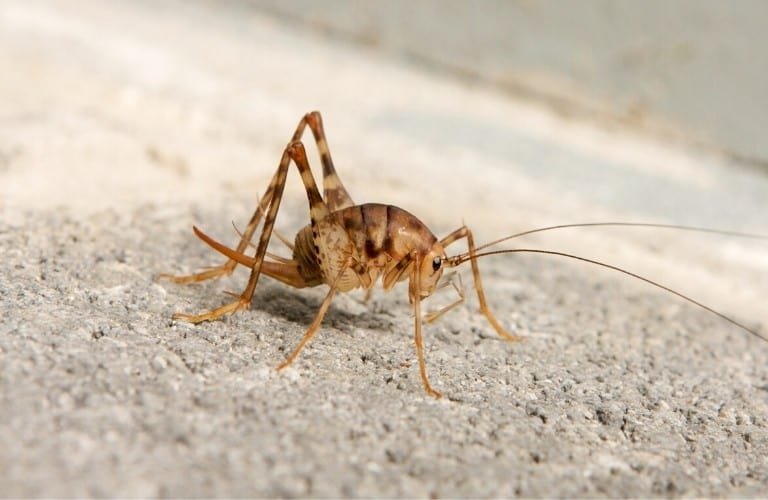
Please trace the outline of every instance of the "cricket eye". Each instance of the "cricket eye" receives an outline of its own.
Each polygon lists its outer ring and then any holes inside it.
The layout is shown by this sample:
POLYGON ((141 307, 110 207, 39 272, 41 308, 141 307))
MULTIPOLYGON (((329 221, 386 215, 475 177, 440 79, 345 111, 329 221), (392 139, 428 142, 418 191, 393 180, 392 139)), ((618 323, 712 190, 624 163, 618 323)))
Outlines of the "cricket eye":
POLYGON ((434 258, 432 263, 433 271, 436 272, 439 270, 442 264, 442 258, 438 256, 434 258))

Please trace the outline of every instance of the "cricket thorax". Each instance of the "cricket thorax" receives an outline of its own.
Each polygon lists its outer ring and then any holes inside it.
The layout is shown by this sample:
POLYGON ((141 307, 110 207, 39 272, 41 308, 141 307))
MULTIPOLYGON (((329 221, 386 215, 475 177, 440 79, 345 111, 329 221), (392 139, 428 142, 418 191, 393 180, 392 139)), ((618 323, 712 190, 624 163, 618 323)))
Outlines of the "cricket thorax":
POLYGON ((422 252, 428 251, 437 239, 418 218, 403 209, 390 205, 369 203, 346 208, 330 214, 330 218, 335 219, 335 223, 343 227, 357 250, 365 262, 374 261, 383 255, 391 259, 399 261, 415 250, 422 252))

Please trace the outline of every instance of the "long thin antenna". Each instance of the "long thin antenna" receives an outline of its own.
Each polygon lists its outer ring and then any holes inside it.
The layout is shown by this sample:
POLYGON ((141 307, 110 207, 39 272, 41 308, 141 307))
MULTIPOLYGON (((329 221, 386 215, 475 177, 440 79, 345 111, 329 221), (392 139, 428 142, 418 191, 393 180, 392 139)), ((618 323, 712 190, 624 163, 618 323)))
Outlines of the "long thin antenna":
POLYGON ((452 267, 475 258, 510 253, 533 253, 564 257, 577 260, 610 269, 630 276, 675 295, 709 312, 734 325, 762 340, 768 341, 768 338, 759 333, 755 330, 724 314, 717 311, 710 307, 664 285, 632 272, 610 264, 579 256, 562 252, 538 249, 507 249, 477 253, 473 255, 463 254, 447 259, 448 265, 452 267))
POLYGON ((768 236, 749 233, 713 229, 709 228, 690 226, 668 224, 648 223, 616 222, 594 222, 590 223, 581 223, 556 225, 529 230, 507 236, 482 245, 475 249, 478 251, 500 243, 527 235, 558 229, 586 227, 641 227, 652 228, 673 229, 699 232, 729 236, 768 240, 768 236))

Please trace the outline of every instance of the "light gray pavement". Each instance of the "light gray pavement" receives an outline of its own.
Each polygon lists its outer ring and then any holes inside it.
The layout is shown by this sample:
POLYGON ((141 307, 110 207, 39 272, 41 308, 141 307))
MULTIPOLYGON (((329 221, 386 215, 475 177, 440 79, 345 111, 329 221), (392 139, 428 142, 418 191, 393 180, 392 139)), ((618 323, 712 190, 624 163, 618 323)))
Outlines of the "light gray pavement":
MULTIPOLYGON (((765 495, 768 477, 768 344, 676 298, 606 271, 550 258, 509 255, 481 262, 492 307, 505 325, 528 338, 517 345, 500 341, 476 310, 475 299, 425 330, 428 366, 435 386, 447 396, 439 402, 425 395, 418 378, 406 290, 375 294, 368 306, 354 293, 335 300, 322 329, 292 368, 279 374, 273 369, 299 340, 325 291, 293 290, 265 279, 249 311, 195 327, 170 321, 171 313, 217 307, 244 284, 245 273, 201 286, 181 287, 153 279, 161 271, 185 272, 219 261, 189 231, 193 222, 227 242, 235 238, 230 222, 245 223, 301 113, 321 109, 338 169, 356 201, 385 201, 413 211, 441 235, 466 220, 481 241, 552 223, 606 220, 672 222, 768 233, 768 178, 693 152, 569 121, 479 87, 468 86, 376 54, 292 29, 247 8, 214 9, 212 3, 4 1, 0 6, 0 483, 2 496, 572 496, 765 495)), ((518 245, 570 251, 625 266, 670 285, 766 333, 768 243, 665 231, 590 230, 555 232, 518 245)), ((306 223, 306 205, 297 175, 291 175, 278 226, 287 234, 306 223)), ((433 305, 453 299, 441 294, 433 305)))
POLYGON ((768 6, 763 0, 724 2, 717 0, 652 0, 619 3, 600 0, 581 0, 577 2, 482 0, 390 0, 386 2, 358 2, 354 0, 251 0, 251 4, 302 26, 406 57, 469 80, 483 82, 553 105, 560 112, 628 124, 645 132, 682 140, 710 150, 726 152, 745 161, 768 168, 768 143, 763 132, 768 126, 768 42, 765 28, 768 6))

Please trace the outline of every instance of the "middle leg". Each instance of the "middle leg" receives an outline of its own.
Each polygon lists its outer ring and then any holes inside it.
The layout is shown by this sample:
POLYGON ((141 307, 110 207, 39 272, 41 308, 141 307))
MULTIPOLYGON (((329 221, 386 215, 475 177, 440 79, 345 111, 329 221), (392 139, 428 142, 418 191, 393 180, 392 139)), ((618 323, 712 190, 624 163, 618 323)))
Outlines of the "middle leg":
POLYGON ((336 293, 341 278, 352 263, 352 259, 348 257, 331 284, 329 290, 312 322, 306 331, 300 342, 288 357, 278 366, 277 370, 280 371, 288 367, 296 359, 299 354, 316 333, 323 319, 327 312, 332 300, 336 293))

